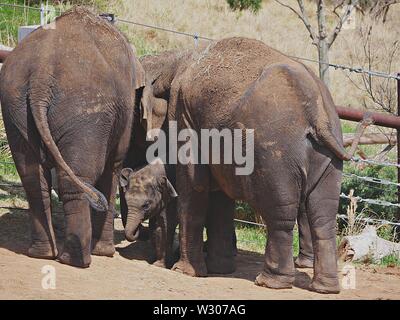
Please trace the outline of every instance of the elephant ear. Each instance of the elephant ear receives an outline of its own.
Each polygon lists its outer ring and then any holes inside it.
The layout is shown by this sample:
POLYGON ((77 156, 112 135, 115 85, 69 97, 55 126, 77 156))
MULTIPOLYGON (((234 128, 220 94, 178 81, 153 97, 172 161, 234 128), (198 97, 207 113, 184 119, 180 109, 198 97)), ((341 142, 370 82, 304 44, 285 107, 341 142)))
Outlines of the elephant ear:
POLYGON ((122 168, 119 179, 119 184, 121 188, 122 188, 125 193, 127 188, 128 188, 130 175, 133 174, 133 170, 130 168, 124 168, 123 170, 122 168))
POLYGON ((161 128, 167 116, 168 108, 168 103, 166 99, 155 97, 153 89, 153 85, 148 83, 144 88, 142 94, 140 105, 141 120, 146 129, 147 133, 147 140, 154 140, 154 138, 158 136, 159 131, 161 128))
POLYGON ((175 189, 169 180, 166 176, 163 176, 161 181, 164 194, 168 195, 168 198, 174 198, 178 197, 177 191, 175 189))
POLYGON ((175 189, 172 185, 170 181, 167 178, 166 180, 167 186, 167 190, 170 196, 174 198, 177 197, 178 197, 178 195, 175 189))

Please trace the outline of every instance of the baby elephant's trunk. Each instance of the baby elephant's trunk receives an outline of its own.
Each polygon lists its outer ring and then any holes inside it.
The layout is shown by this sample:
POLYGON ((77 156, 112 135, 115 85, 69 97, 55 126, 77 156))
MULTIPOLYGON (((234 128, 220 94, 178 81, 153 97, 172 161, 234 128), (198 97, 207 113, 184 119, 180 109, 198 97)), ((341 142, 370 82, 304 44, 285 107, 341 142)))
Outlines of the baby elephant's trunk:
POLYGON ((140 231, 140 226, 144 219, 140 214, 128 214, 127 221, 125 228, 125 236, 128 241, 132 242, 138 240, 140 231))

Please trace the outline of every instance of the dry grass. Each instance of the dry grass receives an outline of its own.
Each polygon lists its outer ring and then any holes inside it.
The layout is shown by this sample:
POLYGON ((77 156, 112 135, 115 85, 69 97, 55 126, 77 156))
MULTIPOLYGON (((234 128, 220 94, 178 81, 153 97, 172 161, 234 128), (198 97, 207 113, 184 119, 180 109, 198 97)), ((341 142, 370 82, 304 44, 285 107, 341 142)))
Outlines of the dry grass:
MULTIPOLYGON (((225 0, 121 0, 124 6, 115 8, 119 16, 134 21, 190 33, 194 33, 211 38, 220 39, 232 36, 243 36, 258 39, 275 48, 289 55, 312 58, 317 60, 317 48, 311 44, 311 40, 303 24, 295 15, 272 0, 264 1, 262 10, 256 15, 248 11, 237 13, 230 10, 225 0)), ((357 15, 355 29, 342 30, 330 52, 330 61, 339 64, 357 66, 390 73, 400 72, 400 52, 393 53, 393 59, 389 58, 390 54, 395 46, 399 45, 400 33, 400 25, 397 20, 400 13, 400 4, 393 6, 385 24, 375 22, 368 16, 364 17, 357 15), (372 26, 371 41, 372 60, 370 67, 364 51, 365 30, 372 26)), ((189 37, 146 28, 138 26, 124 25, 124 30, 137 48, 139 54, 162 51, 173 48, 181 48, 194 46, 194 40, 189 37)), ((360 107, 374 107, 374 103, 369 98, 364 89, 362 75, 338 70, 331 69, 331 92, 337 105, 360 107)), ((365 226, 365 222, 357 218, 372 216, 377 218, 381 216, 364 209, 355 216, 352 232, 357 232, 365 226)), ((389 89, 385 94, 392 94, 397 82, 391 79, 387 88, 384 79, 374 78, 373 87, 389 89)), ((307 11, 315 28, 316 21, 315 5, 312 1, 307 1, 307 11)), ((383 146, 362 147, 369 157, 373 157, 381 150, 383 146)), ((245 209, 237 211, 237 216, 246 219, 254 220, 253 211, 245 209)), ((344 130, 348 132, 354 132, 355 124, 347 122, 342 122, 344 130)), ((371 126, 367 132, 380 132, 383 128, 371 126)), ((311 63, 305 63, 318 72, 318 65, 311 63)), ((331 15, 328 20, 332 31, 334 20, 331 15)), ((394 149, 388 154, 388 158, 394 158, 396 150, 394 149)), ((296 0, 286 0, 294 4, 296 0)))
MULTIPOLYGON (((123 6, 116 8, 120 16, 134 21, 161 26, 185 32, 195 33, 212 38, 219 39, 232 36, 244 36, 261 40, 287 54, 317 59, 317 50, 313 45, 302 22, 287 9, 282 7, 272 0, 265 1, 262 10, 256 15, 248 11, 237 13, 230 10, 225 0, 204 0, 200 1, 192 0, 122 0, 123 6)), ((358 29, 372 23, 368 17, 364 19, 358 16, 356 22, 357 28, 353 30, 343 30, 336 41, 330 54, 331 62, 361 66, 367 66, 362 51, 362 38, 358 29)), ((379 24, 374 24, 374 52, 376 58, 372 67, 377 70, 388 71, 387 50, 400 37, 400 26, 398 19, 400 8, 400 4, 393 6, 385 25, 379 24)), ((147 51, 162 51, 168 49, 194 46, 194 42, 192 38, 136 26, 127 28, 130 37, 137 44, 138 39, 145 39, 140 41, 139 46, 146 47, 147 51)), ((331 90, 336 103, 341 105, 362 106, 365 99, 367 106, 372 105, 362 90, 357 89, 349 79, 345 72, 331 70, 331 77, 332 81, 331 90)), ((315 25, 315 5, 308 1, 307 10, 315 25)), ((398 54, 394 59, 391 72, 400 71, 400 57, 398 54)), ((352 80, 360 86, 361 78, 357 75, 353 75, 352 80)), ((318 65, 310 64, 316 72, 318 65)), ((330 17, 329 22, 333 25, 334 19, 330 17)), ((295 0, 289 0, 293 5, 295 0)))

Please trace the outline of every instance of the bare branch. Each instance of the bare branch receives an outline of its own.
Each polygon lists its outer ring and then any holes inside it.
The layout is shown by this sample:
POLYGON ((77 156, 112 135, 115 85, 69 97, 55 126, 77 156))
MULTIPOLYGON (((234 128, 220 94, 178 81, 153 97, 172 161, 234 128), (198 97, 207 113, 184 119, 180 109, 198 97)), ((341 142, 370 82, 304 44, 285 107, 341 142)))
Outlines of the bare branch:
POLYGON ((342 28, 344 23, 345 23, 350 16, 352 12, 359 2, 359 0, 351 0, 351 3, 348 5, 346 10, 342 16, 341 16, 337 13, 337 9, 346 1, 342 0, 344 1, 340 1, 338 5, 336 5, 333 11, 334 13, 338 18, 339 19, 337 24, 332 34, 329 38, 328 43, 328 47, 330 48, 336 39, 342 28))
POLYGON ((277 3, 289 9, 294 13, 296 14, 299 19, 303 22, 309 33, 310 37, 312 40, 314 45, 318 45, 318 38, 309 21, 309 19, 305 11, 305 8, 303 0, 297 0, 299 6, 300 12, 299 12, 295 9, 289 5, 279 0, 275 0, 277 3))
MULTIPOLYGON (((396 104, 396 84, 388 79, 380 79, 373 77, 370 75, 363 74, 362 76, 357 78, 357 81, 353 81, 349 74, 348 79, 352 82, 355 87, 365 94, 362 99, 364 107, 368 109, 372 108, 376 109, 380 109, 393 114, 396 104), (361 79, 361 83, 357 82, 361 79)), ((376 39, 373 38, 372 25, 370 25, 359 29, 362 45, 359 47, 362 49, 361 56, 357 57, 359 61, 364 60, 363 64, 365 65, 367 69, 373 69, 374 65, 378 63, 386 65, 386 69, 391 72, 396 57, 400 49, 400 41, 388 44, 376 43, 376 39), (379 61, 377 58, 378 56, 382 57, 379 61)))
MULTIPOLYGON (((397 136, 396 132, 391 132, 390 135, 382 133, 369 133, 365 134, 360 138, 359 145, 367 145, 384 144, 395 145, 397 142, 397 136)), ((343 144, 345 148, 351 146, 355 138, 355 134, 344 134, 343 137, 343 144)))
POLYGON ((380 1, 376 1, 369 10, 369 12, 375 19, 382 18, 382 22, 385 23, 388 12, 391 6, 395 4, 399 3, 399 0, 382 0, 380 1))

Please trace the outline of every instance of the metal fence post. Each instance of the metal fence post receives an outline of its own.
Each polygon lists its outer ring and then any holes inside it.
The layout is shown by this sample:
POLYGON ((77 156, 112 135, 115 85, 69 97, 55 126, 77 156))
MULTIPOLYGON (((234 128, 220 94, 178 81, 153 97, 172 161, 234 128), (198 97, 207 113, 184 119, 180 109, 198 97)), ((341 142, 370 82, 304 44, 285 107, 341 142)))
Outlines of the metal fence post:
POLYGON ((45 25, 45 7, 43 3, 41 3, 40 10, 40 24, 41 26, 45 25))
MULTIPOLYGON (((400 116, 400 78, 399 78, 395 81, 397 81, 397 115, 400 116)), ((400 162, 400 128, 397 128, 397 163, 399 166, 400 162)), ((400 183, 400 167, 398 167, 397 172, 398 179, 398 183, 400 183)), ((397 212, 397 222, 399 222, 400 220, 400 208, 397 212)), ((398 203, 400 203, 400 187, 398 187, 398 203)), ((397 234, 398 238, 400 238, 400 231, 398 231, 397 234)), ((397 73, 398 77, 400 77, 400 73, 397 73)))

